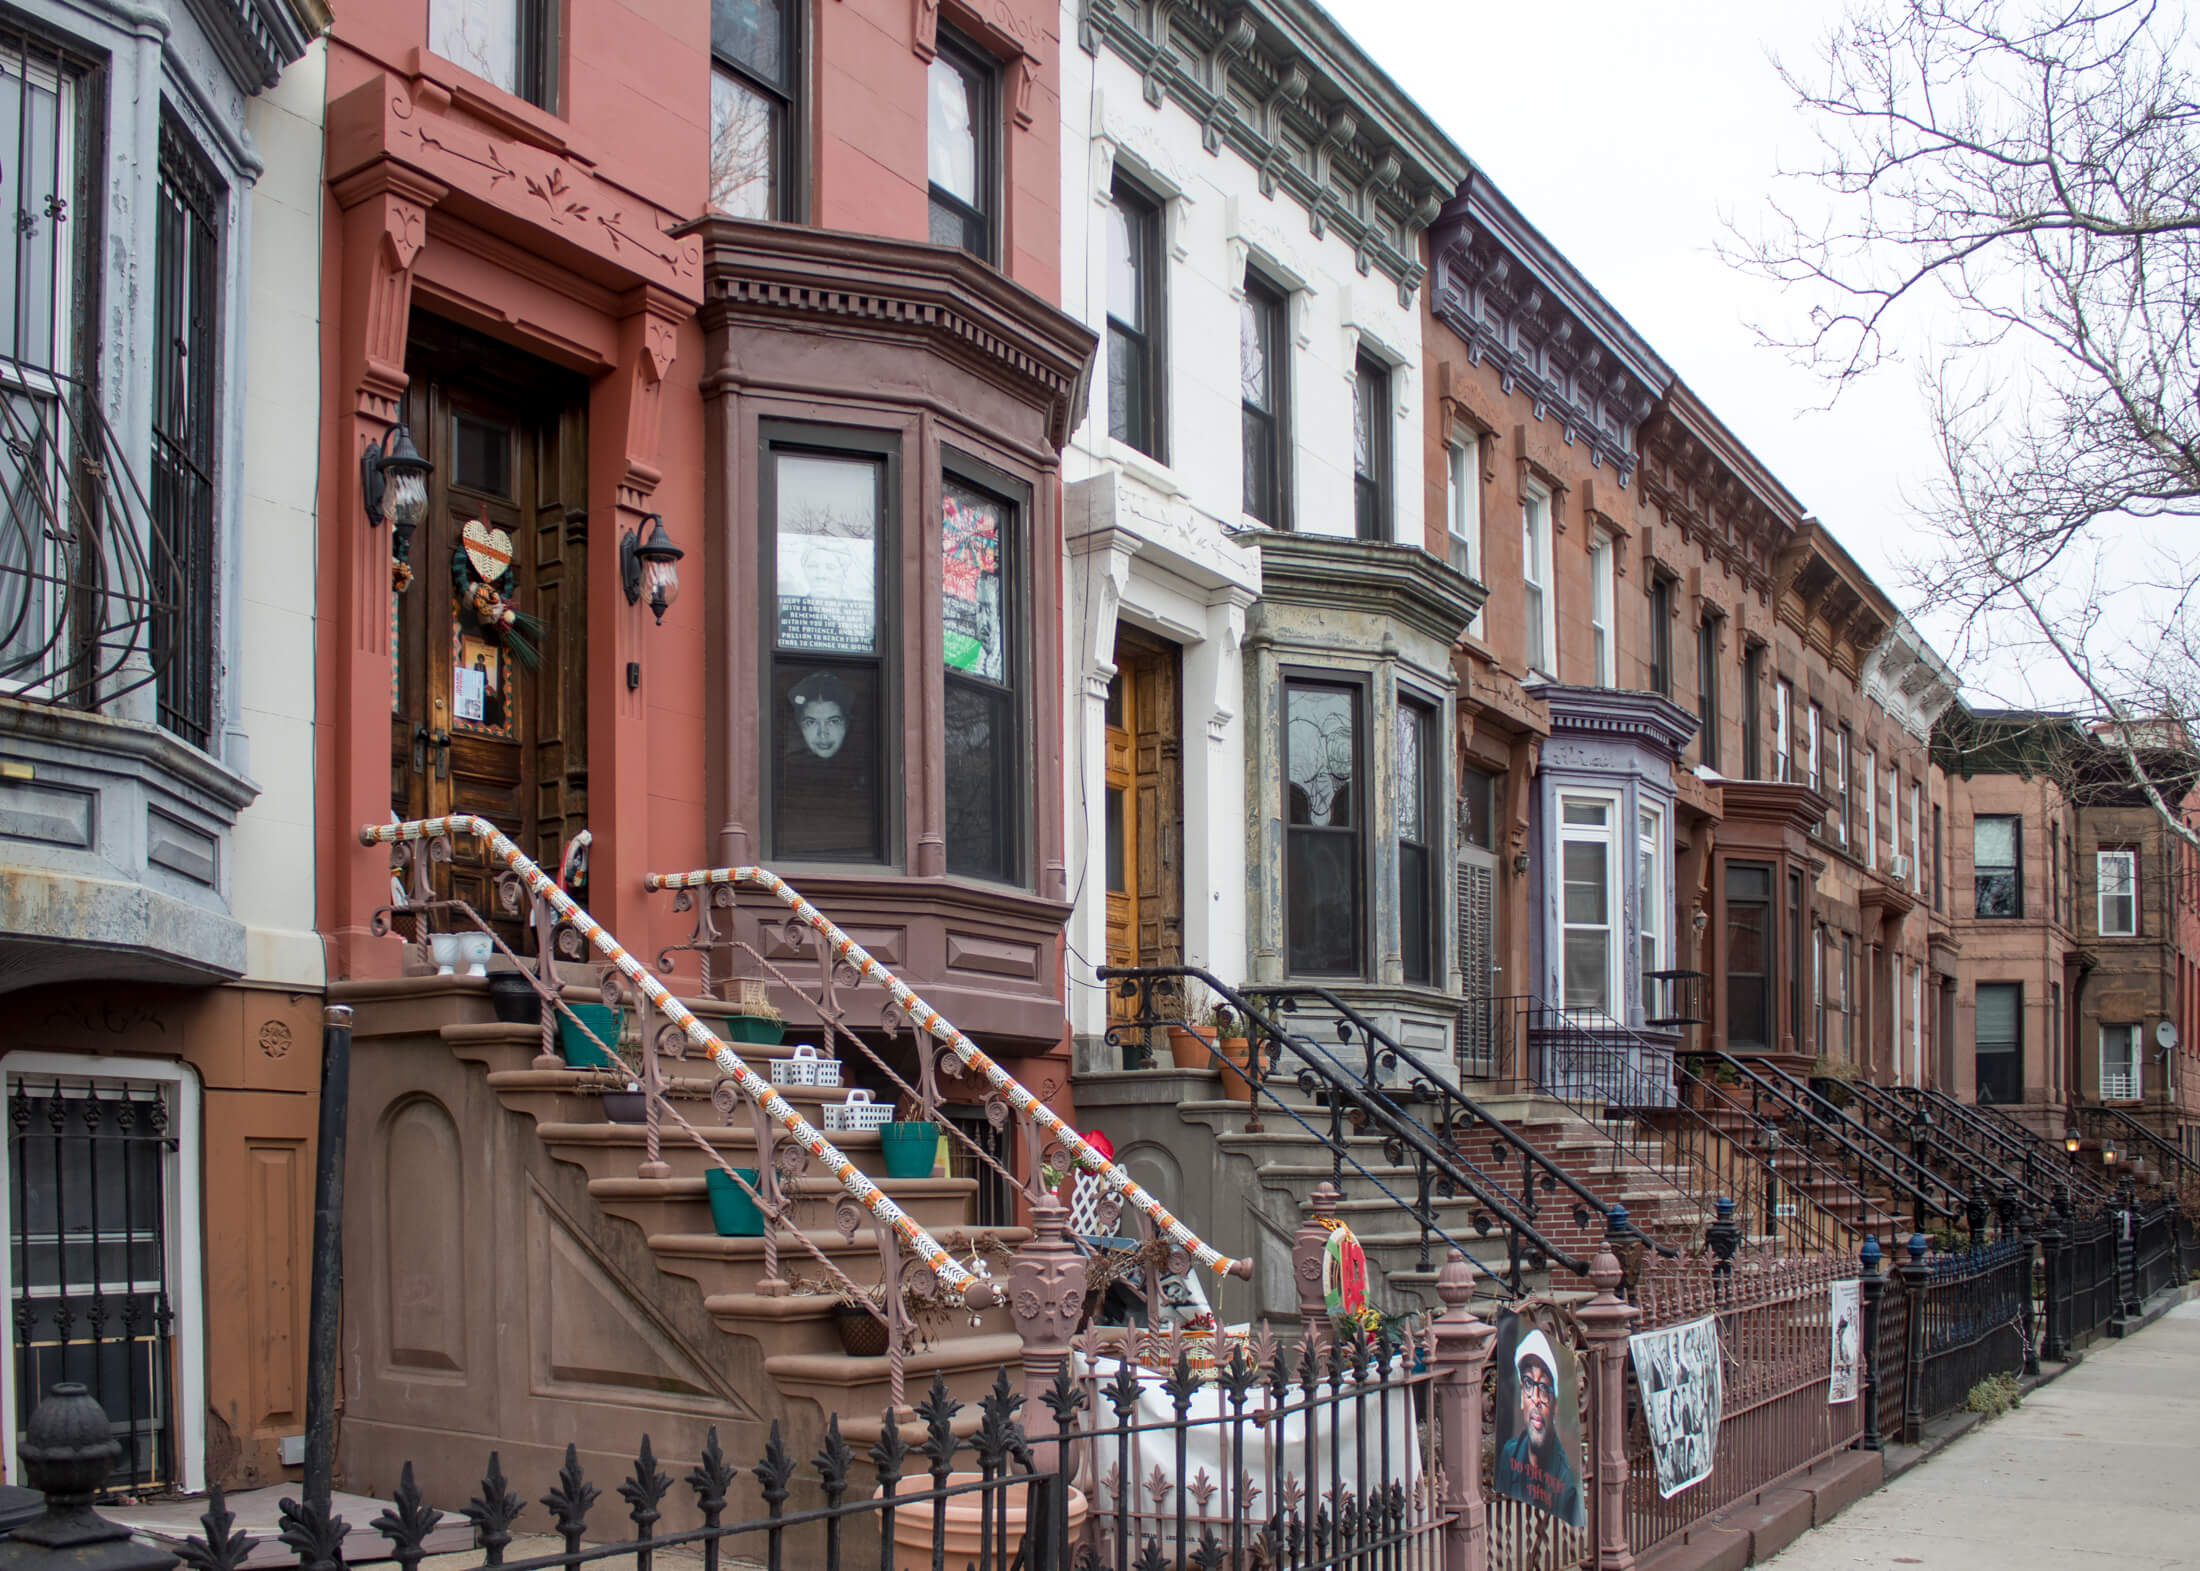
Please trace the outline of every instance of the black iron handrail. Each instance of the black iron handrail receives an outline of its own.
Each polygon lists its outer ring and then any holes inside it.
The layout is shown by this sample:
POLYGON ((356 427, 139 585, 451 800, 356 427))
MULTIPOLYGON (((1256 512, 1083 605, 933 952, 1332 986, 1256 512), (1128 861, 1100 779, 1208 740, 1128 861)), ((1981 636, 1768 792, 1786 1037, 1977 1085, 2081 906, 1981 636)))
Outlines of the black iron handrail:
POLYGON ((1861 1128, 1843 1119, 1847 1129, 1820 1116, 1811 1105, 1818 1097, 1810 1087, 1772 1064, 1714 1049, 1697 1049, 1689 1056, 1724 1065, 1787 1111, 1782 1121, 1798 1120, 1807 1134, 1826 1139, 1855 1160, 1858 1177, 1850 1183, 1861 1193, 1867 1174, 1874 1175, 1894 1193, 1910 1198, 1919 1227, 1927 1214, 1952 1222, 1966 1217, 1962 1198, 1946 1181, 1874 1135, 1869 1138, 1893 1156, 1892 1166, 1854 1138, 1848 1130, 1861 1128), (1935 1198, 1924 1185, 1955 1197, 1952 1205, 1935 1198))
MULTIPOLYGON (((1909 1109, 1886 1089, 1866 1080, 1845 1083, 1853 1100, 1885 1121, 1899 1135, 1907 1135, 1916 1147, 1937 1155, 1963 1175, 1964 1184, 1955 1186, 1959 1192, 1985 1185, 1997 1196, 2008 1186, 2024 1193, 2035 1206, 2048 1204, 2053 1198, 2053 1187, 2039 1178, 2036 1164, 2029 1155, 2023 1160, 2021 1172, 2012 1172, 1967 1138, 1968 1124, 1953 1121, 1936 1122, 1909 1109)), ((1860 1117, 1851 1121, 1886 1146, 1893 1147, 1895 1136, 1882 1134, 1860 1117)), ((1930 1160, 1920 1156, 1917 1160, 1930 1169, 1930 1160)))
POLYGON ((1752 1227, 1759 1225, 1776 1253, 1783 1233, 1802 1238, 1806 1252, 1845 1251, 1862 1237, 1869 1201, 1840 1174, 1826 1169, 1807 1149, 1789 1148, 1812 1176, 1846 1191, 1858 1214, 1847 1220, 1784 1176, 1769 1154, 1782 1145, 1782 1136, 1746 1108, 1726 1104, 1750 1126, 1748 1140, 1734 1139, 1679 1093, 1690 1072, 1672 1043, 1650 1038, 1611 1018, 1555 1009, 1532 995, 1467 1000, 1466 1011, 1488 1011, 1494 1036, 1500 1009, 1511 1013, 1506 1054, 1516 1073, 1539 1094, 1569 1106, 1621 1156, 1654 1174, 1662 1185, 1677 1187, 1665 1168, 1675 1160, 1708 1184, 1694 1195, 1699 1204, 1723 1191, 1731 1195, 1752 1227))
POLYGON ((2110 1200, 2114 1187, 2074 1164, 2047 1138, 1996 1107, 1967 1105, 1937 1087, 1887 1087, 1892 1094, 1927 1108, 1948 1121, 1960 1121, 1982 1139, 2020 1162, 2028 1153, 2043 1161, 2045 1168, 2095 1204, 2110 1200))
MULTIPOLYGON (((1472 1257, 1472 1252, 1435 1219, 1432 1202, 1445 1188, 1473 1197, 1507 1234, 1507 1286, 1516 1295, 1524 1290, 1525 1244, 1544 1259, 1586 1278, 1590 1263, 1556 1245, 1478 1166, 1442 1144, 1387 1095, 1369 1091, 1324 1048, 1289 1031, 1269 1013, 1207 971, 1191 966, 1099 967, 1095 975, 1102 983, 1119 982, 1139 1003, 1132 1019, 1111 1024, 1105 1038, 1112 1046, 1175 1025, 1193 1029, 1218 1067, 1235 1068, 1188 1018, 1168 1016, 1157 1007, 1157 985, 1197 980, 1247 1024, 1251 1059, 1241 1072, 1257 1110, 1262 1097, 1321 1142, 1331 1155, 1332 1177, 1341 1184, 1344 1165, 1350 1165, 1414 1218, 1421 1234, 1423 1270, 1431 1266, 1429 1247, 1432 1236, 1472 1257), (1416 1158, 1416 1199, 1410 1202, 1369 1169, 1349 1149, 1345 1128, 1349 1107, 1359 1128, 1373 1127, 1395 1165, 1409 1152, 1416 1158), (1265 1073, 1287 1047, 1301 1062, 1294 1078, 1302 1090, 1328 1106, 1330 1128, 1326 1135, 1265 1085, 1265 1073)), ((1622 1208, 1604 1210, 1608 1235, 1618 1238, 1633 1236, 1622 1208)))
POLYGON ((2200 1164, 2189 1157, 2173 1143, 2120 1109, 2086 1104, 2078 1109, 2081 1124, 2109 1125, 2143 1145, 2170 1170, 2180 1173, 2179 1183, 2200 1180, 2200 1164))
MULTIPOLYGON (((1350 1045, 1350 1031, 1360 1032, 1365 1064, 1364 1087, 1397 1103, 1379 1072, 1403 1064, 1417 1077, 1406 1090, 1415 1102, 1433 1101, 1445 1109, 1437 1128, 1468 1161, 1459 1145, 1462 1121, 1472 1121, 1519 1154, 1522 1170, 1523 1208, 1531 1217, 1535 1212, 1535 1175, 1541 1173, 1546 1191, 1555 1185, 1566 1189, 1593 1214, 1604 1214, 1608 1203, 1507 1124, 1433 1069, 1413 1050, 1395 1039, 1330 990, 1315 984, 1248 988, 1248 996, 1278 1000, 1284 1013, 1295 1013, 1300 999, 1313 999, 1337 1013, 1339 1042, 1350 1045)), ((1650 1246, 1665 1258, 1679 1258, 1679 1250, 1652 1241, 1650 1246)), ((1402 1117, 1413 1117, 1407 1107, 1397 1107, 1402 1117)))

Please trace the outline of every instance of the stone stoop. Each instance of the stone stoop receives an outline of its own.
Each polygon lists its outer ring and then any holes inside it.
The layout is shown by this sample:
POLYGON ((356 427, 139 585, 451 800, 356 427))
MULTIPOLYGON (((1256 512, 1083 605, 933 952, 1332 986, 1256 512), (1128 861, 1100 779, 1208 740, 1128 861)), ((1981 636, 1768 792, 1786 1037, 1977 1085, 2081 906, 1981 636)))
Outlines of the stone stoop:
POLYGON ((1881 1484, 1884 1474, 1882 1453, 1854 1450, 1837 1454, 1788 1479, 1689 1527, 1680 1536, 1637 1560, 1637 1571, 1734 1571, 1769 1558, 1814 1527, 1822 1525, 1881 1484))
MULTIPOLYGON (((888 1400, 888 1360, 844 1353, 832 1297, 789 1293, 768 1279, 763 1238, 718 1237, 709 1218, 703 1149, 669 1118, 660 1131, 665 1177, 645 1177, 646 1128, 605 1119, 600 1074, 537 1066, 539 1028, 495 1023, 481 980, 414 977, 331 989, 355 1010, 347 1185, 345 1478, 355 1486, 389 1488, 405 1458, 476 1469, 491 1448, 555 1469, 574 1436, 589 1473, 620 1476, 646 1433, 661 1457, 695 1457, 712 1426, 729 1455, 759 1453, 773 1421, 798 1456, 821 1445, 829 1414, 859 1454, 879 1437, 888 1400)), ((977 1400, 1021 1348, 1006 1307, 944 1317, 906 1360, 904 1402, 920 1401, 937 1372, 966 1407, 956 1424, 974 1431, 977 1400)), ((958 1256, 983 1236, 1015 1249, 1028 1229, 971 1226, 974 1178, 885 1178, 876 1132, 829 1137, 898 1204, 958 1256)), ((841 1184, 812 1165, 790 1183, 793 1228, 859 1286, 878 1282, 882 1265, 867 1216, 851 1240, 836 1225, 841 1184)), ((755 1128, 744 1110, 723 1123, 710 1098, 717 1071, 700 1057, 666 1064, 668 1097, 711 1149, 737 1168, 758 1166, 755 1128)), ((783 1238, 776 1281, 827 1276, 808 1249, 783 1238)), ((798 1111, 822 1128, 819 1106, 845 1090, 781 1087, 798 1111)), ((780 1049, 743 1049, 758 1064, 780 1049)))

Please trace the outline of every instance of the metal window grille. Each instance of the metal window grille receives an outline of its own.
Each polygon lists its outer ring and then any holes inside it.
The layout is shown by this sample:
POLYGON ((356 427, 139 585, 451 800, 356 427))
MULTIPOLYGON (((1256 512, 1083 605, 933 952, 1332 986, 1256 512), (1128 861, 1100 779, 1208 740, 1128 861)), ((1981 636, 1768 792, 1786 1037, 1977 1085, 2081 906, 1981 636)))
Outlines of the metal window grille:
POLYGON ((9 1086, 10 1250, 18 1442, 40 1397, 59 1381, 81 1381, 105 1409, 122 1456, 106 1487, 111 1491, 136 1493, 175 1485, 177 1453, 171 1394, 173 1320, 168 1239, 169 1186, 177 1145, 164 1088, 149 1083, 16 1077, 9 1086))
POLYGON ((175 568, 179 598, 152 625, 159 717, 164 728, 202 748, 209 745, 213 729, 214 659, 215 450, 218 404, 216 384, 219 356, 218 288, 224 190, 173 121, 161 129, 157 226, 151 494, 154 534, 175 568))

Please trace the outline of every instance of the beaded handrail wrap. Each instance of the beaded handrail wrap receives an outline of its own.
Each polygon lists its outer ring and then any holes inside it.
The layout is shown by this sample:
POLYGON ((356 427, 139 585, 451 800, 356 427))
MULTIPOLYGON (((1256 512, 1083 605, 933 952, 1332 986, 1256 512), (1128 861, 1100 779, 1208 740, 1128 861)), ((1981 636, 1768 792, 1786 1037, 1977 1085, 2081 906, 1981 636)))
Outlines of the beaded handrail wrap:
POLYGON ((1088 1144, 1058 1115, 782 879, 764 867, 742 866, 646 876, 645 885, 652 891, 697 889, 712 885, 735 884, 765 889, 826 940, 835 956, 852 968, 861 980, 878 982, 916 1026, 949 1047, 960 1061, 999 1090, 1017 1112, 1065 1150, 1076 1165, 1147 1216, 1163 1236, 1219 1275, 1246 1275, 1246 1263, 1223 1255, 1198 1237, 1120 1167, 1088 1144))
POLYGON ((748 1066, 617 943, 615 939, 511 841, 485 819, 470 815, 451 816, 362 827, 360 835, 363 844, 394 843, 469 834, 568 922, 711 1058, 716 1067, 839 1180, 846 1191, 889 1227, 935 1273, 945 1289, 962 1299, 979 1281, 798 1112, 767 1081, 748 1066))

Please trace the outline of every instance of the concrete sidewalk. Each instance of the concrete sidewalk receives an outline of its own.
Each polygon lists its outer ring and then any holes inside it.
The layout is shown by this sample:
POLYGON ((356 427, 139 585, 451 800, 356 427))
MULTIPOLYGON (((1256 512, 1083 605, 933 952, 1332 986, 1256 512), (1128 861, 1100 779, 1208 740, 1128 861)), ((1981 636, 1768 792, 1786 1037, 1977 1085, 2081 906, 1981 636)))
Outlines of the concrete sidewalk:
POLYGON ((1978 1428, 1763 1563, 1776 1571, 1846 1571, 1854 1566, 1915 1566, 1934 1571, 2072 1571, 2200 1565, 2200 1332, 2200 1302, 2187 1302, 2132 1338, 2097 1343, 2077 1367, 2028 1396, 2018 1411, 1978 1428))

